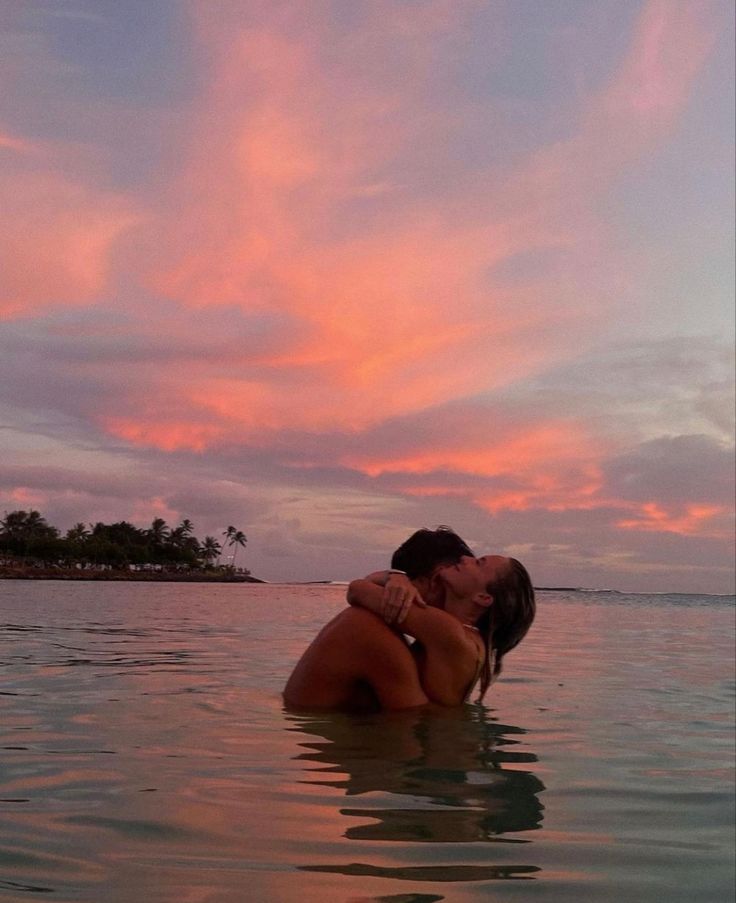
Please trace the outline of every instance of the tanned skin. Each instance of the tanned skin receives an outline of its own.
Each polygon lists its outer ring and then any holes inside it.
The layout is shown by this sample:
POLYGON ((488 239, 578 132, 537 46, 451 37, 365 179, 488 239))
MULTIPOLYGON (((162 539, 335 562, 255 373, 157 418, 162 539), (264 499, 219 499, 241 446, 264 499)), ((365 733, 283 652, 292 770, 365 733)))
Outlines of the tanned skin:
MULTIPOLYGON (((287 705, 294 708, 358 710, 367 708, 393 710, 417 707, 431 702, 447 706, 461 705, 475 674, 479 658, 484 654, 483 642, 478 635, 468 631, 457 617, 439 609, 409 604, 400 626, 393 630, 378 615, 384 605, 384 588, 369 579, 352 581, 348 591, 348 600, 353 606, 342 612, 324 627, 300 659, 285 688, 284 698, 287 705), (404 632, 419 640, 411 652, 403 637, 404 632)), ((455 603, 461 606, 458 614, 473 619, 491 599, 480 592, 455 603)))
POLYGON ((294 708, 325 709, 353 711, 379 708, 387 710, 405 709, 426 705, 429 701, 420 684, 416 664, 407 645, 399 635, 390 630, 375 613, 356 607, 350 607, 341 612, 324 627, 302 656, 289 679, 284 692, 284 699, 287 705, 294 708))

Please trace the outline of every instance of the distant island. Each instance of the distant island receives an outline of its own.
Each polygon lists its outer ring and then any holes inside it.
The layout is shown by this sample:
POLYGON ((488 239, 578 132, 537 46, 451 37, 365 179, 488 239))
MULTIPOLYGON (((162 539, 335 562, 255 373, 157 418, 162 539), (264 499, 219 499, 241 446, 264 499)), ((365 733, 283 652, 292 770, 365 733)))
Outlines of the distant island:
POLYGON ((247 538, 241 530, 229 525, 222 533, 222 544, 216 537, 206 536, 200 541, 194 534, 194 524, 186 518, 172 528, 161 518, 154 518, 148 528, 141 529, 126 521, 112 523, 76 524, 63 535, 37 511, 17 510, 5 513, 0 523, 0 579, 117 580, 203 582, 265 582, 253 576, 248 568, 235 566, 238 549, 246 546, 247 538), (225 563, 221 560, 224 552, 230 550, 225 563))

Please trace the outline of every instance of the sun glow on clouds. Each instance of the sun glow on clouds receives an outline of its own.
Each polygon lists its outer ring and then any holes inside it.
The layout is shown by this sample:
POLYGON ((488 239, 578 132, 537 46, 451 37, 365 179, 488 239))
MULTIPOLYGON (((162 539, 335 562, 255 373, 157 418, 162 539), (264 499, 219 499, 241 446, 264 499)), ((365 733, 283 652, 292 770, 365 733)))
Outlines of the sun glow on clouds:
MULTIPOLYGON (((189 158, 155 218, 157 255, 148 277, 151 287, 189 309, 228 306, 247 312, 287 312, 292 326, 278 335, 277 348, 263 357, 246 351, 259 376, 203 374, 189 398, 247 436, 258 428, 361 429, 380 420, 509 383, 577 350, 601 323, 609 290, 564 267, 541 283, 512 287, 496 282, 494 268, 517 255, 550 248, 587 258, 587 270, 595 271, 602 235, 593 204, 615 172, 651 145, 677 114, 706 43, 694 9, 668 16, 666 5, 654 3, 644 11, 629 56, 607 86, 588 100, 577 135, 530 156, 510 173, 488 171, 434 199, 390 178, 391 170, 417 152, 419 138, 444 143, 447 137, 420 123, 430 107, 421 87, 429 57, 419 51, 402 64, 403 83, 391 85, 351 64, 348 51, 365 54, 363 42, 373 37, 379 50, 390 34, 384 16, 393 6, 374 8, 343 52, 326 63, 322 54, 327 25, 317 14, 303 19, 300 5, 270 17, 261 10, 249 22, 230 4, 223 22, 201 16, 198 27, 210 75, 207 92, 193 118, 189 158), (372 195, 378 183, 383 205, 378 211, 355 202, 372 195), (642 118, 640 88, 645 93, 647 115, 642 118)), ((413 24, 430 44, 439 19, 450 33, 461 36, 467 10, 448 4, 418 6, 413 24)), ((171 443, 158 424, 140 428, 140 441, 171 443)), ((191 448, 208 441, 200 430, 191 448)))
MULTIPOLYGON (((436 496, 445 491, 448 495, 463 496, 492 513, 504 510, 524 510, 536 507, 552 510, 574 506, 582 501, 587 501, 601 482, 596 462, 604 450, 600 443, 572 423, 549 421, 503 431, 498 435, 492 421, 484 434, 471 441, 462 434, 447 436, 437 435, 431 447, 418 447, 409 453, 377 459, 376 455, 349 457, 341 462, 375 478, 387 474, 393 476, 409 475, 428 479, 403 486, 403 491, 414 496, 436 496), (470 478, 464 486, 453 484, 443 486, 443 480, 449 473, 470 478)), ((477 410, 475 418, 489 417, 481 410, 477 410)))
POLYGON ((6 135, 0 135, 0 155, 4 155, 0 169, 0 204, 3 214, 0 224, 0 319, 25 316, 36 310, 56 306, 92 304, 99 301, 108 284, 111 251, 122 234, 138 221, 132 206, 124 197, 108 192, 96 191, 59 171, 57 150, 51 146, 41 146, 6 135))
MULTIPOLYGON (((187 14, 197 75, 187 106, 160 117, 166 163, 143 191, 87 175, 87 156, 104 170, 92 147, 28 136, 0 125, 0 280, 0 319, 31 320, 64 309, 95 306, 118 317, 105 338, 94 323, 73 334, 91 354, 79 358, 74 378, 104 384, 104 403, 89 389, 71 414, 143 456, 269 455, 282 472, 337 475, 361 491, 416 502, 447 499, 488 514, 603 510, 619 534, 668 532, 683 535, 718 535, 723 512, 713 500, 630 497, 607 484, 605 463, 636 444, 625 423, 551 403, 519 415, 511 405, 483 408, 487 401, 600 345, 608 324, 623 317, 634 275, 606 219, 605 207, 618 182, 671 138, 715 37, 707 3, 661 0, 642 3, 618 59, 559 114, 553 108, 518 148, 515 109, 528 116, 523 99, 490 90, 509 53, 505 5, 445 0, 357 4, 337 14, 331 3, 221 1, 215 14, 207 3, 192 3, 187 14), (131 325, 130 356, 115 342, 131 325), (477 40, 487 42, 481 68, 477 40)), ((590 23, 574 25, 580 41, 595 42, 590 23)))
POLYGON ((617 526, 623 529, 658 532, 670 532, 686 536, 704 535, 727 539, 732 536, 732 526, 729 509, 723 505, 707 505, 696 503, 687 504, 676 510, 668 510, 656 502, 650 502, 642 505, 636 512, 636 516, 619 520, 617 526))
MULTIPOLYGON (((115 436, 168 451, 188 449, 199 453, 226 443, 268 444, 264 434, 286 431, 367 431, 385 421, 511 383, 578 351, 603 321, 615 262, 594 206, 615 176, 659 141, 681 110, 710 41, 696 5, 653 2, 644 8, 621 66, 582 106, 577 132, 500 172, 489 169, 469 185, 443 186, 441 202, 390 176, 393 166, 415 154, 428 101, 421 89, 427 58, 420 50, 402 65, 403 82, 387 86, 337 55, 326 63, 322 51, 328 24, 315 15, 270 16, 261 9, 248 21, 231 5, 221 23, 206 15, 197 19, 203 57, 210 71, 207 90, 193 116, 187 163, 173 181, 152 221, 160 240, 147 276, 150 286, 186 310, 231 307, 234 313, 289 316, 263 349, 244 346, 242 359, 224 373, 202 368, 176 398, 190 416, 173 420, 165 410, 177 389, 176 374, 161 371, 160 409, 148 396, 135 415, 103 419, 115 436), (499 264, 542 249, 567 261, 538 279, 511 285, 494 277, 499 264), (586 282, 585 269, 594 271, 606 253, 610 259, 599 279, 586 282), (365 202, 377 195, 382 203, 378 211, 365 202)), ((534 424, 512 435, 491 424, 480 438, 469 439, 463 428, 448 442, 440 436, 403 454, 372 449, 337 456, 333 463, 369 476, 426 475, 426 484, 402 487, 407 496, 460 495, 489 511, 592 507, 603 502, 597 461, 615 449, 570 420, 534 424), (510 481, 514 485, 443 487, 443 472, 510 481)), ((350 40, 359 58, 368 35, 387 41, 386 23, 371 13, 350 40)), ((442 4, 442 28, 461 35, 465 16, 460 8, 442 4)), ((430 4, 414 12, 429 15, 423 39, 431 45, 438 7, 430 4)), ((620 521, 620 527, 643 529, 665 520, 620 521)))
MULTIPOLYGON (((419 151, 419 141, 448 145, 440 122, 429 118, 430 100, 422 89, 436 41, 462 36, 467 10, 447 4, 418 5, 408 19, 393 3, 364 11, 363 30, 344 37, 343 55, 324 62, 324 42, 329 24, 298 4, 244 16, 238 7, 226 3, 222 20, 196 9, 208 87, 182 140, 186 161, 152 218, 148 285, 186 309, 233 307, 233 330, 244 328, 241 367, 200 374, 193 405, 210 409, 221 428, 193 429, 191 449, 238 431, 247 440, 256 430, 298 428, 360 430, 383 419, 508 384, 578 350, 592 337, 604 314, 607 295, 595 274, 602 234, 593 206, 614 170, 641 152, 674 117, 702 53, 701 29, 694 13, 679 12, 674 26, 660 3, 645 10, 629 57, 607 87, 591 97, 580 121, 579 133, 516 164, 512 171, 491 169, 434 197, 389 176, 419 151), (572 257, 556 276, 514 287, 497 281, 493 272, 501 263, 534 250, 563 249, 572 257), (351 51, 359 60, 374 46, 392 62, 396 41, 390 23, 413 29, 423 38, 401 67, 402 83, 388 84, 370 67, 352 65, 351 51), (283 317, 266 338, 267 352, 251 341, 237 314, 278 313, 283 317), (658 113, 641 122, 637 86, 644 80, 650 109, 658 113), (657 47, 674 39, 681 52, 664 68, 657 47), (379 207, 364 204, 381 186, 379 207), (683 42, 683 20, 692 31, 683 42), (573 276, 579 257, 586 265, 573 276)), ((124 435, 165 449, 187 446, 186 429, 160 426, 166 412, 148 403, 149 419, 137 431, 129 418, 124 435)))
POLYGON ((27 508, 41 506, 47 498, 46 494, 37 490, 23 486, 19 486, 7 493, 13 504, 27 508))
POLYGON ((189 422, 163 420, 156 423, 143 423, 125 418, 107 417, 102 420, 111 434, 134 444, 152 446, 166 452, 181 450, 188 450, 196 452, 203 452, 222 436, 222 431, 219 427, 189 422))
POLYGON ((456 445, 440 440, 434 449, 417 449, 415 455, 380 460, 350 460, 346 463, 374 477, 386 474, 420 476, 419 482, 402 486, 402 491, 413 496, 461 496, 493 514, 506 510, 521 511, 534 509, 559 510, 596 505, 595 494, 602 484, 597 461, 605 451, 602 444, 573 424, 548 422, 526 427, 500 437, 493 435, 493 428, 489 429, 487 439, 478 445, 460 445, 462 440, 459 436, 456 445), (447 474, 461 475, 447 486, 447 474), (463 486, 463 476, 469 479, 463 486))

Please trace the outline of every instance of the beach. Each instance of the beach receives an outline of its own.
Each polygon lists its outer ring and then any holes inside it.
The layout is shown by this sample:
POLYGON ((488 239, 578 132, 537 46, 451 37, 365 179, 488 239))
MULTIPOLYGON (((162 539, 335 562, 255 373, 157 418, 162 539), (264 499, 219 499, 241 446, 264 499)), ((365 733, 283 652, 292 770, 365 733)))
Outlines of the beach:
POLYGON ((344 586, 206 585, 5 580, 0 592, 0 901, 52 894, 56 901, 326 901, 542 900, 547 901, 724 901, 732 899, 734 882, 734 597, 551 590, 538 593, 538 619, 481 706, 372 715, 286 713, 279 694, 294 663, 319 628, 344 605, 344 586))

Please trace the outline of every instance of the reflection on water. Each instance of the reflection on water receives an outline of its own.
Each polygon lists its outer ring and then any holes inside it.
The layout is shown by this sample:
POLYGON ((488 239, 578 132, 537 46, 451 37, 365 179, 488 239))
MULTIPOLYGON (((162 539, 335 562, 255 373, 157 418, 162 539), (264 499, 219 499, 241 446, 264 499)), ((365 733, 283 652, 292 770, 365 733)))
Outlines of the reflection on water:
POLYGON ((556 903, 686 903, 733 899, 733 610, 725 605, 596 600, 542 598, 536 623, 506 675, 487 697, 493 711, 474 707, 385 715, 284 714, 280 693, 287 675, 318 628, 344 603, 340 587, 52 584, 0 582, 0 901, 14 903, 42 895, 59 903, 242 903, 247 900, 281 903, 475 903, 479 900, 513 903, 533 897, 556 903))
MULTIPOLYGON (((339 811, 350 821, 343 835, 350 840, 446 844, 528 844, 529 838, 506 836, 539 829, 544 811, 538 795, 545 787, 529 768, 538 758, 532 753, 516 750, 523 728, 495 723, 481 706, 466 706, 454 709, 356 716, 334 713, 314 715, 286 714, 294 729, 309 736, 298 744, 305 750, 297 756, 306 771, 305 783, 342 789, 350 803, 339 811)), ((541 869, 530 863, 507 862, 486 846, 481 864, 436 863, 443 851, 433 852, 433 864, 380 866, 363 863, 299 865, 304 871, 322 871, 428 881, 455 881, 528 878, 541 869)))

